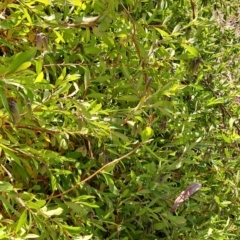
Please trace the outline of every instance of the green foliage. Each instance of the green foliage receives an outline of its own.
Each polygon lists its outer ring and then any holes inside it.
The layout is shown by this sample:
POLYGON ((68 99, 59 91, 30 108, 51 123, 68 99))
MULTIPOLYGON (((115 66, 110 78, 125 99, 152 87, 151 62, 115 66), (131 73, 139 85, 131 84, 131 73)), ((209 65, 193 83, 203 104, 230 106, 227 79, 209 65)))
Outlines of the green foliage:
POLYGON ((99 0, 95 1, 62 0, 14 1, 6 0, 0 4, 0 54, 0 93, 1 97, 0 124, 1 128, 0 149, 1 159, 0 174, 0 239, 112 239, 132 240, 142 239, 239 239, 239 151, 240 127, 238 123, 239 105, 239 29, 236 22, 240 19, 237 3, 225 1, 170 1, 99 0), (202 184, 202 189, 184 203, 172 214, 170 210, 177 196, 194 181, 202 184))

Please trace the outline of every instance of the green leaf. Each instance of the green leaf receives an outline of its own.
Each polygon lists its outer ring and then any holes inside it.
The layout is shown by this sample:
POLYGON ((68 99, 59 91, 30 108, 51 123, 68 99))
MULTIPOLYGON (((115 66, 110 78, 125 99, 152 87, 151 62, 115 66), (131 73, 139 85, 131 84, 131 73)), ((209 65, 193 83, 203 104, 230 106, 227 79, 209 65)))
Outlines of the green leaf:
POLYGON ((8 112, 9 116, 11 116, 11 114, 8 101, 6 97, 5 91, 4 90, 2 86, 0 84, 0 95, 2 102, 3 105, 6 111, 8 112))
POLYGON ((40 72, 34 82, 34 83, 38 83, 42 82, 42 81, 44 77, 44 73, 42 72, 40 72))
POLYGON ((124 1, 35 0, 17 1, 5 0, 0 3, 0 89, 0 148, 1 164, 6 168, 1 170, 3 192, 0 192, 0 239, 119 239, 123 240, 138 239, 238 239, 240 234, 239 225, 239 184, 240 178, 238 145, 240 140, 239 125, 240 87, 238 83, 239 73, 239 37, 237 19, 239 15, 237 1, 222 1, 217 6, 217 11, 212 11, 212 2, 204 0, 197 2, 191 9, 191 1, 145 1, 128 0, 124 1), (17 102, 22 121, 16 125, 11 123, 8 100, 17 102), (203 182, 203 190, 189 199, 190 184, 203 182), (184 185, 188 187, 180 194, 184 185), (38 44, 40 37, 45 40, 38 44), (34 46, 39 46, 35 54, 34 46))
POLYGON ((126 79, 130 80, 131 79, 130 74, 128 69, 125 65, 125 64, 122 63, 122 70, 126 78, 126 79))
POLYGON ((27 210, 25 209, 21 215, 21 216, 18 221, 17 224, 16 228, 16 232, 19 232, 22 227, 27 223, 27 210))
POLYGON ((86 210, 81 206, 82 205, 78 203, 66 202, 66 205, 70 208, 75 212, 78 213, 82 213, 80 214, 85 215, 87 214, 87 210, 86 210))
POLYGON ((92 239, 92 236, 94 235, 86 235, 84 236, 77 237, 73 240, 88 240, 92 239))
POLYGON ((107 174, 102 173, 106 181, 108 186, 109 186, 110 190, 113 194, 118 195, 119 194, 118 190, 115 185, 113 179, 107 174))
POLYGON ((84 202, 80 201, 82 202, 78 202, 79 204, 92 208, 99 208, 99 206, 97 204, 89 202, 84 202))
POLYGON ((125 142, 127 142, 125 143, 129 142, 129 140, 127 136, 119 132, 113 131, 111 133, 113 137, 120 139, 125 142))
POLYGON ((24 239, 35 239, 41 237, 39 235, 35 234, 26 234, 28 235, 24 236, 24 239))
POLYGON ((44 206, 46 202, 43 200, 38 200, 37 202, 27 201, 26 203, 27 207, 31 208, 29 209, 33 209, 37 210, 44 206))
POLYGON ((71 235, 72 234, 76 235, 74 234, 80 234, 81 233, 83 229, 80 227, 75 227, 67 225, 62 225, 62 227, 71 235))
POLYGON ((86 67, 82 67, 84 70, 85 71, 84 76, 84 82, 85 90, 87 90, 89 86, 90 82, 90 72, 88 68, 86 67))
POLYGON ((182 44, 182 45, 186 50, 187 48, 187 50, 191 55, 195 57, 199 57, 199 53, 196 48, 193 47, 185 44, 182 44))
POLYGON ((0 194, 0 200, 2 201, 3 205, 7 210, 9 213, 10 216, 12 211, 12 213, 13 213, 18 217, 22 216, 21 215, 19 212, 14 209, 14 207, 12 207, 12 206, 7 199, 6 199, 2 196, 0 194))
POLYGON ((161 29, 157 28, 155 28, 162 36, 163 37, 169 37, 170 35, 165 31, 161 29))
POLYGON ((219 104, 223 104, 224 103, 224 99, 221 98, 217 99, 213 98, 209 100, 207 104, 207 106, 218 105, 219 104))
POLYGON ((51 175, 51 186, 53 193, 56 189, 56 181, 57 183, 55 176, 51 175))
POLYGON ((17 144, 18 140, 9 133, 9 132, 5 130, 4 133, 5 131, 5 135, 6 133, 9 139, 12 143, 17 144))
POLYGON ((52 4, 50 0, 36 0, 34 1, 39 2, 45 4, 47 6, 52 4))
POLYGON ((157 230, 161 230, 165 228, 166 228, 166 224, 163 222, 159 223, 155 223, 153 226, 154 229, 157 230))
POLYGON ((133 95, 123 95, 125 96, 121 96, 117 99, 120 100, 134 102, 139 101, 139 98, 137 96, 133 95))
POLYGON ((96 99, 101 100, 106 98, 106 95, 101 93, 96 93, 98 92, 91 91, 91 93, 86 95, 88 96, 87 97, 91 99, 96 99))
POLYGON ((168 168, 169 170, 173 170, 181 168, 182 164, 182 161, 180 160, 178 160, 176 161, 169 166, 168 168))
POLYGON ((13 190, 13 186, 8 182, 4 182, 0 181, 0 192, 8 192, 13 190))
POLYGON ((19 158, 18 159, 17 155, 14 154, 12 150, 0 143, 0 147, 2 147, 6 155, 12 158, 12 160, 16 162, 19 166, 23 166, 22 165, 19 158))
MULTIPOLYGON (((6 75, 11 74, 15 72, 19 69, 22 64, 26 63, 28 65, 30 64, 25 62, 28 62, 34 58, 36 54, 36 50, 37 49, 33 48, 29 50, 28 51, 16 54, 13 58, 13 60, 9 67, 6 69, 5 74, 6 75)), ((25 67, 26 67, 26 65, 22 65, 25 67)))
POLYGON ((186 223, 186 219, 184 217, 180 216, 175 216, 168 214, 166 214, 165 217, 169 220, 180 226, 183 225, 187 224, 186 223))
POLYGON ((56 169, 49 169, 54 172, 55 172, 59 175, 65 175, 72 174, 72 172, 68 170, 58 169, 54 168, 56 169))
POLYGON ((17 71, 16 69, 15 73, 18 72, 22 71, 30 67, 31 66, 31 62, 26 62, 22 64, 17 68, 17 71))
POLYGON ((114 39, 105 34, 102 35, 102 40, 110 47, 114 47, 114 39))
POLYGON ((163 86, 163 87, 159 89, 157 93, 164 95, 167 95, 169 89, 171 89, 174 83, 173 81, 169 81, 168 83, 163 86))
POLYGON ((65 83, 64 81, 66 76, 66 68, 63 68, 63 69, 60 76, 58 78, 55 84, 55 86, 57 86, 61 85, 65 86, 64 82, 65 83))
POLYGON ((59 207, 51 210, 48 210, 47 207, 42 207, 44 208, 41 208, 42 213, 47 216, 50 217, 52 217, 54 215, 61 215, 63 211, 63 209, 59 207))

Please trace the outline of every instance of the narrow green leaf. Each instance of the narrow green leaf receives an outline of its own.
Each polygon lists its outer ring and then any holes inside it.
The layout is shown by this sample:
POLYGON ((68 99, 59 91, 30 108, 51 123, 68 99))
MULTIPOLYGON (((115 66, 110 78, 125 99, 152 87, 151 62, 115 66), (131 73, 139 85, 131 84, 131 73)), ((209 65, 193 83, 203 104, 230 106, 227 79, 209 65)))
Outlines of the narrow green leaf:
POLYGON ((5 75, 7 75, 15 72, 23 63, 28 62, 34 58, 36 53, 36 48, 33 48, 29 50, 28 51, 16 54, 16 55, 13 59, 12 63, 10 65, 6 70, 5 75))
POLYGON ((70 234, 79 234, 84 230, 80 227, 75 227, 67 225, 60 225, 70 234))
POLYGON ((9 116, 11 116, 11 114, 8 101, 6 97, 5 91, 3 87, 3 86, 0 85, 0 96, 4 107, 7 112, 8 112, 9 116))
POLYGON ((186 49, 187 49, 188 52, 195 57, 199 57, 199 53, 196 48, 193 47, 185 44, 182 44, 182 46, 186 49))
POLYGON ((0 143, 0 148, 1 146, 4 150, 5 154, 12 158, 12 160, 16 162, 18 165, 22 166, 22 165, 19 158, 14 154, 12 150, 5 146, 1 144, 0 143))
POLYGON ((207 104, 207 106, 210 106, 224 103, 224 99, 220 98, 218 99, 212 98, 212 100, 211 98, 207 104))
POLYGON ((8 182, 4 182, 0 181, 0 192, 8 192, 13 190, 13 186, 8 182))
POLYGON ((164 222, 159 222, 161 223, 156 223, 153 225, 153 229, 156 230, 161 230, 165 228, 166 228, 166 226, 164 222))
POLYGON ((126 143, 129 142, 129 138, 125 135, 121 133, 116 131, 112 131, 111 134, 115 136, 116 138, 120 139, 126 143))
POLYGON ((57 183, 55 176, 51 175, 51 186, 53 193, 56 189, 56 181, 57 183))
POLYGON ((23 8, 24 14, 29 23, 32 24, 32 20, 28 12, 27 8, 23 8))
POLYGON ((15 144, 19 141, 18 140, 6 130, 4 130, 5 134, 7 134, 8 137, 11 142, 15 144))
POLYGON ((120 100, 134 102, 139 101, 139 97, 138 97, 135 95, 123 95, 125 96, 121 96, 117 99, 120 100))
POLYGON ((122 70, 124 74, 124 75, 129 81, 131 78, 131 77, 127 67, 126 68, 125 64, 122 63, 122 70))
POLYGON ((161 29, 157 28, 155 28, 161 35, 163 37, 169 37, 170 35, 165 31, 161 29))
MULTIPOLYGON (((92 239, 92 236, 94 235, 86 235, 84 236, 77 237, 73 240, 88 240, 92 239)), ((125 239, 124 238, 124 240, 125 240, 125 239)), ((126 240, 127 240, 127 239, 126 238, 126 240)))
POLYGON ((107 174, 102 173, 106 181, 108 186, 109 186, 110 190, 113 194, 118 195, 119 194, 118 190, 115 185, 113 179, 107 174))
POLYGON ((85 214, 87 214, 87 210, 83 209, 85 208, 83 207, 78 203, 66 202, 65 204, 75 212, 78 213, 82 213, 83 214, 85 210, 85 214))
POLYGON ((26 234, 28 235, 24 236, 24 239, 38 239, 41 237, 39 235, 35 234, 26 234))
POLYGON ((40 72, 34 82, 34 83, 38 83, 42 82, 42 81, 44 77, 44 76, 43 72, 40 72))
POLYGON ((38 210, 42 207, 43 207, 43 204, 41 207, 41 204, 38 204, 36 201, 36 203, 31 201, 27 201, 26 204, 26 205, 28 208, 38 210))
POLYGON ((18 232, 19 232, 19 230, 24 226, 22 225, 26 224, 27 220, 27 210, 25 209, 23 213, 22 212, 21 216, 18 221, 17 224, 15 231, 18 232))
POLYGON ((105 33, 102 35, 102 39, 105 43, 106 44, 110 47, 114 47, 114 39, 110 37, 106 34, 105 33))
POLYGON ((186 219, 184 217, 180 216, 173 216, 172 214, 168 213, 169 214, 164 214, 165 217, 169 220, 173 222, 178 225, 185 225, 186 223, 186 219))
POLYGON ((22 64, 17 68, 17 71, 16 69, 15 73, 18 72, 22 71, 30 67, 31 66, 31 62, 26 62, 22 64))
POLYGON ((22 216, 21 215, 18 211, 15 210, 9 202, 9 201, 4 198, 4 197, 0 195, 0 201, 2 201, 2 202, 8 212, 9 210, 13 213, 18 217, 22 216))
POLYGON ((78 202, 79 204, 84 205, 91 208, 99 208, 99 206, 97 204, 89 202, 78 202))
POLYGON ((90 82, 90 72, 88 68, 87 67, 83 67, 85 72, 84 75, 84 84, 85 90, 87 90, 89 86, 90 82))
POLYGON ((51 0, 34 0, 37 2, 44 3, 42 4, 48 5, 52 5, 52 4, 51 0))
POLYGON ((86 96, 91 99, 93 99, 91 98, 101 100, 107 97, 106 96, 105 94, 104 94, 92 91, 91 92, 91 93, 86 96))
POLYGON ((56 81, 55 86, 58 86, 62 84, 64 87, 64 80, 66 76, 66 68, 63 68, 62 72, 61 73, 61 74, 56 81))

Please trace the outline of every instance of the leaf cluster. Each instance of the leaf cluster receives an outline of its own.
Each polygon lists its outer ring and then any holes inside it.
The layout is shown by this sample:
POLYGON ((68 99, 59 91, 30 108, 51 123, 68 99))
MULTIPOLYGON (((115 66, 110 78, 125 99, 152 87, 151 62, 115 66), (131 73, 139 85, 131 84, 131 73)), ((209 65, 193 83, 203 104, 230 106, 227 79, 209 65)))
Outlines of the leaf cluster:
POLYGON ((113 0, 106 1, 48 0, 31 1, 27 0, 16 1, 6 0, 0 4, 0 94, 1 98, 0 105, 0 239, 120 239, 124 240, 147 239, 239 239, 239 142, 240 136, 239 109, 239 39, 237 22, 240 18, 238 4, 233 2, 170 0, 155 1, 113 0), (171 209, 177 196, 193 182, 197 182, 203 187, 173 212, 171 209))

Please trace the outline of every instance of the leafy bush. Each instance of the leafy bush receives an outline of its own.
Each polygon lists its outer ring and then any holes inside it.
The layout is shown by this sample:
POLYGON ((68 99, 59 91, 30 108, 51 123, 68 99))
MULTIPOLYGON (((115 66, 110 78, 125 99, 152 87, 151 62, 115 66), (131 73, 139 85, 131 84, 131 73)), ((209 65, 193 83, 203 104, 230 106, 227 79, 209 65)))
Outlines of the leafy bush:
POLYGON ((0 206, 1 239, 123 239, 238 239, 239 233, 239 136, 240 128, 238 120, 239 89, 239 29, 237 23, 240 18, 238 4, 225 1, 224 3, 200 1, 135 1, 131 0, 123 1, 83 1, 69 0, 7 1, 1 3, 0 41, 1 51, 0 81, 1 109, 0 113, 1 135, 0 141, 1 159, 0 206), (201 182, 202 188, 175 211, 170 211, 178 195, 193 182, 201 182))

